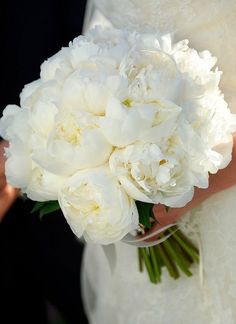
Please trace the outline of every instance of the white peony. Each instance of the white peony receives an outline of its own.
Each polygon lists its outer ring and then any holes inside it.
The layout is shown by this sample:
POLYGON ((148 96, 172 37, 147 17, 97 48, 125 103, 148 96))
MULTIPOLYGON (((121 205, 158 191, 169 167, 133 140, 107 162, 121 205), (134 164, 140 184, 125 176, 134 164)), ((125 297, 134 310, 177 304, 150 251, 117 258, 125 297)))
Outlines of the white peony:
POLYGON ((38 147, 42 148, 46 146, 46 139, 52 128, 57 110, 54 105, 49 102, 45 103, 38 101, 30 110, 26 108, 21 108, 15 105, 8 105, 4 111, 3 116, 0 122, 0 131, 3 137, 9 141, 9 147, 4 151, 7 158, 5 166, 5 172, 8 183, 17 188, 21 188, 23 193, 26 193, 29 198, 36 201, 40 201, 57 200, 58 191, 65 179, 61 176, 52 174, 43 169, 32 160, 32 152, 37 152, 38 147))
POLYGON ((63 185, 66 179, 65 177, 53 174, 43 169, 34 163, 33 162, 32 167, 31 175, 26 187, 24 188, 23 188, 22 192, 26 194, 28 198, 29 198, 35 201, 44 201, 57 200, 58 198, 58 192, 63 185))
POLYGON ((20 106, 23 108, 30 108, 31 106, 31 104, 28 99, 31 98, 31 95, 36 92, 37 89, 39 89, 41 82, 41 80, 39 79, 25 85, 20 94, 20 106))
POLYGON ((2 137, 6 140, 11 141, 12 139, 17 140, 19 144, 23 145, 27 145, 30 133, 30 126, 28 121, 29 119, 29 111, 26 109, 22 109, 16 105, 8 105, 3 112, 3 116, 0 120, 0 133, 2 137))
POLYGON ((177 121, 181 111, 181 108, 173 103, 162 99, 144 102, 137 102, 126 100, 122 102, 112 97, 107 106, 106 116, 100 118, 99 123, 101 127, 101 130, 108 141, 113 145, 119 147, 124 147, 135 142, 137 140, 149 142, 159 142, 164 139, 168 139, 171 135, 176 127, 177 121))
POLYGON ((104 244, 109 244, 120 240, 129 232, 138 227, 138 213, 133 199, 129 197, 121 187, 118 181, 110 172, 108 168, 102 167, 78 172, 66 181, 59 194, 59 203, 64 215, 72 230, 78 237, 84 236, 85 240, 89 242, 104 244))
POLYGON ((5 173, 7 181, 9 184, 16 188, 20 188, 22 189, 26 188, 30 180, 32 168, 32 160, 26 148, 22 148, 17 145, 10 142, 10 147, 5 149, 5 155, 7 158, 5 165, 5 173))
POLYGON ((0 133, 3 138, 9 141, 9 147, 5 149, 5 154, 7 158, 5 166, 5 172, 8 183, 15 187, 20 188, 24 188, 27 184, 30 178, 31 170, 30 144, 29 141, 31 132, 29 124, 29 111, 26 109, 22 109, 15 105, 8 105, 5 109, 2 117, 0 121, 0 133))
POLYGON ((47 60, 41 65, 41 69, 40 76, 42 81, 45 82, 56 79, 59 83, 63 83, 65 79, 69 74, 73 72, 73 68, 69 59, 70 51, 68 48, 62 48, 59 52, 54 55, 47 60))
POLYGON ((119 67, 121 75, 129 81, 128 90, 128 96, 131 101, 139 101, 143 102, 163 99, 168 100, 173 102, 177 102, 184 84, 183 76, 179 71, 174 58, 170 55, 156 46, 152 50, 152 45, 149 50, 145 41, 141 48, 136 48, 128 53, 128 55, 123 58, 119 67))
POLYGON ((150 203, 162 203, 168 206, 175 207, 181 207, 191 200, 193 195, 193 188, 191 174, 186 165, 186 157, 184 156, 184 152, 180 152, 179 159, 176 153, 175 156, 164 154, 156 144, 141 143, 137 143, 122 149, 116 149, 111 156, 109 163, 112 172, 117 175, 123 187, 126 191, 133 199, 150 203))
POLYGON ((56 116, 53 127, 47 138, 47 145, 43 147, 39 147, 33 154, 33 160, 42 167, 55 174, 64 175, 71 175, 80 169, 84 169, 101 165, 107 162, 112 151, 112 147, 105 138, 98 126, 97 117, 90 114, 79 110, 68 110, 70 109, 59 112, 61 113, 56 116))
POLYGON ((61 107, 74 108, 80 110, 84 110, 99 116, 105 114, 107 103, 114 93, 118 93, 123 81, 121 77, 117 72, 116 63, 112 60, 97 57, 95 58, 91 58, 86 61, 81 62, 76 71, 67 78, 63 86, 62 92, 61 107))

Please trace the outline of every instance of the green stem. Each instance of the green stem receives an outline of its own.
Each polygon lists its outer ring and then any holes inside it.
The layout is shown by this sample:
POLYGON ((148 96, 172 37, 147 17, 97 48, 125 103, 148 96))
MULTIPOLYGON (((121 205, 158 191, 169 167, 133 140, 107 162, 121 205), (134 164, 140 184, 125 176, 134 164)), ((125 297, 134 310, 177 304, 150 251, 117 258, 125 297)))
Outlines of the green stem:
POLYGON ((160 282, 161 280, 161 275, 160 266, 159 266, 155 251, 154 247, 149 247, 149 252, 151 260, 153 267, 154 272, 156 279, 157 282, 160 282))
POLYGON ((160 268, 164 267, 164 263, 161 256, 158 248, 156 247, 158 246, 155 246, 153 247, 156 255, 158 266, 159 264, 160 274, 161 276, 162 269, 160 268))
POLYGON ((152 283, 156 283, 156 281, 152 266, 149 255, 148 254, 146 248, 140 248, 140 251, 142 258, 143 259, 148 273, 150 280, 152 283))
POLYGON ((143 272, 143 260, 140 248, 138 248, 138 253, 139 267, 140 272, 143 272))
POLYGON ((189 268, 193 262, 192 258, 186 253, 175 239, 174 237, 171 237, 169 238, 171 243, 173 247, 179 255, 183 260, 183 261, 186 265, 187 268, 189 268))
POLYGON ((190 276, 193 274, 188 270, 188 266, 185 261, 181 256, 181 254, 179 254, 175 249, 173 244, 172 246, 172 240, 167 239, 167 240, 163 242, 163 244, 166 249, 172 258, 173 259, 174 259, 179 268, 188 276, 190 276))
POLYGON ((193 243, 182 231, 178 229, 178 230, 174 233, 178 236, 189 245, 189 248, 190 246, 192 250, 193 250, 198 254, 199 252, 195 245, 193 243))
POLYGON ((168 271, 171 277, 173 277, 175 279, 179 278, 179 274, 178 270, 175 265, 169 257, 168 254, 165 249, 162 243, 158 245, 157 246, 158 252, 159 252, 164 264, 167 268, 168 271))
POLYGON ((177 232, 172 232, 173 234, 173 236, 179 244, 183 249, 184 250, 187 252, 196 263, 199 263, 199 253, 194 250, 196 249, 192 249, 190 245, 183 240, 180 236, 175 233, 177 232))

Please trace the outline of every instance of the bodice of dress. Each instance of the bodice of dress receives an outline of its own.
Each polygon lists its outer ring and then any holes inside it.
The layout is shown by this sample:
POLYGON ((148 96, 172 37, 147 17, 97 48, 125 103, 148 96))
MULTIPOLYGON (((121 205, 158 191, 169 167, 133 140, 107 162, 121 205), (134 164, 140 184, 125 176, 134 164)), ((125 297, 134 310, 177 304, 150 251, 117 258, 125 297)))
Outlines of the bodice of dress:
POLYGON ((183 39, 189 39, 190 45, 199 51, 208 50, 218 58, 217 66, 223 73, 221 83, 221 88, 225 95, 226 100, 229 104, 231 110, 236 112, 236 18, 236 1, 234 0, 148 0, 92 0, 97 11, 95 19, 97 24, 107 25, 111 24, 115 27, 120 28, 127 28, 142 31, 156 30, 162 34, 171 33, 176 41, 183 39))
POLYGON ((236 4, 234 0, 211 0, 207 1, 203 0, 134 0, 93 0, 96 6, 111 22, 115 27, 122 28, 127 27, 133 29, 143 30, 156 28, 162 33, 173 32, 179 30, 185 30, 189 28, 199 27, 203 23, 210 22, 212 23, 214 19, 220 20, 227 12, 232 14, 233 9, 235 9, 236 4))

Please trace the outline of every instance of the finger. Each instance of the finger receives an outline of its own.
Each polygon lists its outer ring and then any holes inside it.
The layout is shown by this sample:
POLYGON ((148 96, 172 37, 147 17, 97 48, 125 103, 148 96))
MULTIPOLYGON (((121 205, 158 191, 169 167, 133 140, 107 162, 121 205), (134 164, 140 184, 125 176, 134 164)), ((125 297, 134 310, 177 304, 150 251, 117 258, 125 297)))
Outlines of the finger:
POLYGON ((155 217, 156 220, 163 226, 165 226, 174 223, 180 218, 183 213, 183 208, 171 208, 167 211, 166 207, 164 205, 160 204, 156 205, 154 205, 153 209, 153 213, 155 217))
POLYGON ((8 142, 3 140, 3 141, 0 142, 0 175, 4 174, 5 170, 5 163, 6 159, 4 154, 6 146, 7 148, 8 146, 8 142))
POLYGON ((6 185, 4 189, 0 191, 0 220, 1 222, 3 218, 14 202, 18 196, 19 194, 19 190, 14 188, 9 185, 6 185))
POLYGON ((4 174, 2 175, 0 175, 0 191, 3 190, 7 183, 6 182, 6 178, 4 174))
POLYGON ((150 230, 149 230, 143 235, 143 239, 144 238, 146 242, 151 242, 155 241, 159 239, 163 232, 160 230, 166 226, 164 226, 158 223, 155 223, 150 230), (150 234, 154 234, 156 235, 152 235, 154 236, 150 238, 145 238, 145 237, 150 235, 150 234), (159 233, 156 233, 157 232, 159 233))
MULTIPOLYGON (((168 212, 165 206, 161 204, 154 205, 153 212, 153 213, 157 222, 155 223, 149 231, 145 233, 144 237, 160 230, 168 225, 174 224, 179 217, 178 218, 179 212, 178 214, 179 210, 177 208, 169 209, 168 212)), ((157 234, 151 238, 144 240, 147 242, 151 242, 155 241, 160 238, 161 233, 157 234)))

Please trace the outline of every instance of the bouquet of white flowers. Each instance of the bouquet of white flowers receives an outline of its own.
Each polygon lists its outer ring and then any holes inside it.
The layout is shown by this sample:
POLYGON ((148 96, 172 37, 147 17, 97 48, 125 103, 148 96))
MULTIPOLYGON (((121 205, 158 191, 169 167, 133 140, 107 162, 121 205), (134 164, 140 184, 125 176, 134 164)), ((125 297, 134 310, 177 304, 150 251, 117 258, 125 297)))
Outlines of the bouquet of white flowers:
MULTIPOLYGON (((0 122, 0 132, 2 137, 9 141, 9 146, 6 150, 6 175, 9 183, 18 188, 31 199, 38 202, 33 211, 40 210, 42 215, 60 208, 75 235, 93 243, 107 245, 124 239, 128 233, 137 235, 150 229, 155 221, 152 211, 153 204, 163 203, 167 208, 185 206, 193 197, 194 187, 207 188, 209 173, 214 173, 227 166, 231 159, 232 143, 232 133, 236 128, 235 118, 230 112, 219 87, 221 72, 215 67, 216 59, 208 51, 198 52, 188 46, 187 39, 172 45, 171 37, 154 34, 95 28, 85 36, 80 36, 42 64, 40 78, 25 87, 20 95, 21 107, 10 105, 6 107, 0 122)), ((173 234, 170 238, 155 247, 139 247, 140 266, 144 260, 152 283, 160 281, 160 269, 165 264, 173 277, 179 277, 176 265, 188 275, 190 263, 198 261, 198 251, 177 228, 169 228, 160 236, 173 234)))

